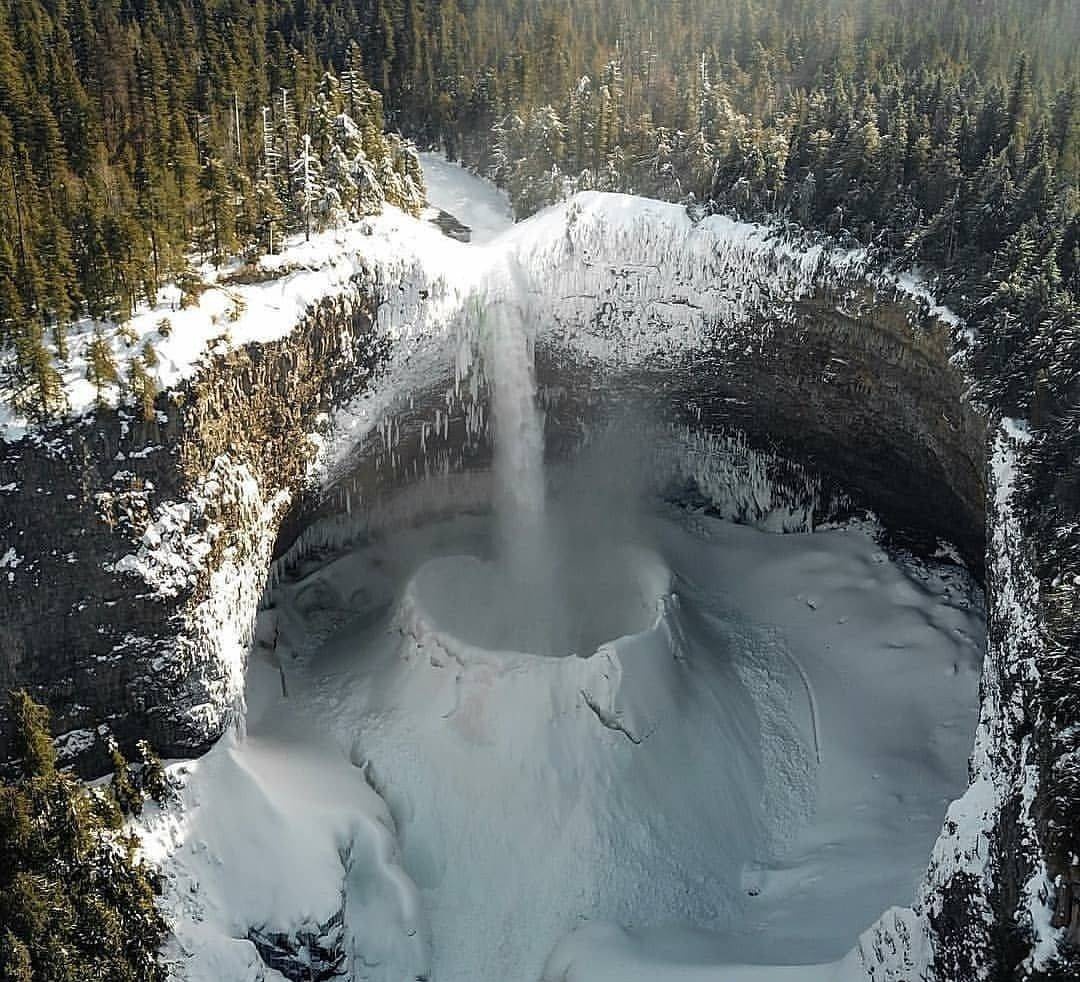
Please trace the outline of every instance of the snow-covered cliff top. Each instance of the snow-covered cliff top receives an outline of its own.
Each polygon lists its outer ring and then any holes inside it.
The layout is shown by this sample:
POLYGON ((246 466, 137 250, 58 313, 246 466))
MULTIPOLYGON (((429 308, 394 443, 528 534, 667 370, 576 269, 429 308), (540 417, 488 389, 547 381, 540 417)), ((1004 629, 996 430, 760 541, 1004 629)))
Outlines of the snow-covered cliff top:
MULTIPOLYGON (((158 361, 148 369, 159 390, 169 390, 194 374, 205 357, 251 343, 271 342, 288 334, 312 305, 349 288, 356 280, 374 286, 384 304, 379 323, 407 359, 420 339, 444 334, 461 313, 470 297, 524 293, 545 312, 545 327, 583 356, 623 363, 694 349, 714 323, 732 327, 806 296, 823 283, 856 279, 867 269, 864 252, 792 243, 765 226, 737 222, 719 215, 695 223, 681 206, 628 195, 586 192, 514 226, 506 198, 486 182, 433 154, 424 154, 423 161, 432 209, 419 220, 388 206, 384 214, 312 236, 290 238, 280 254, 262 257, 254 267, 204 268, 205 290, 182 309, 180 288, 169 286, 122 327, 86 319, 71 333, 67 361, 58 361, 71 418, 92 410, 98 395, 86 374, 94 334, 104 335, 125 383, 134 358, 152 347, 158 361), (473 242, 463 243, 443 235, 431 221, 442 209, 473 229, 473 242), (600 325, 595 318, 602 303, 611 315, 600 325)), ((934 303, 924 283, 915 275, 894 278, 895 287, 955 326, 957 319, 934 303)), ((33 423, 11 411, 0 391, 0 439, 14 441, 34 431, 33 423)), ((103 400, 113 406, 125 398, 122 386, 108 385, 103 400)))

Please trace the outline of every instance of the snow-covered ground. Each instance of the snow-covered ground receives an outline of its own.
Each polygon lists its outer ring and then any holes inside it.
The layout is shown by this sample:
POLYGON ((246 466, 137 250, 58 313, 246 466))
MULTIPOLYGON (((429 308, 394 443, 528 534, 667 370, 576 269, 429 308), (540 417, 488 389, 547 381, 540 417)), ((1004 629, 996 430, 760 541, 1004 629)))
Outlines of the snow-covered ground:
POLYGON ((501 235, 513 222, 512 210, 508 197, 493 185, 477 178, 459 165, 447 161, 443 155, 432 152, 420 153, 429 204, 451 215, 471 230, 471 243, 480 244, 489 242, 501 235))
POLYGON ((161 823, 150 853, 167 859, 170 901, 190 980, 259 979, 260 962, 242 938, 250 928, 287 933, 326 923, 344 902, 345 947, 360 978, 531 981, 544 977, 575 980, 788 978, 730 966, 827 964, 789 977, 828 980, 861 933, 890 905, 909 903, 949 801, 963 788, 976 715, 983 628, 974 592, 955 568, 891 561, 862 527, 782 537, 660 506, 615 544, 599 542, 571 515, 556 523, 575 550, 567 562, 569 623, 604 627, 562 658, 517 649, 514 621, 474 586, 491 556, 492 526, 488 518, 459 517, 377 540, 278 587, 251 670, 246 741, 226 741, 189 769, 184 809, 161 823))

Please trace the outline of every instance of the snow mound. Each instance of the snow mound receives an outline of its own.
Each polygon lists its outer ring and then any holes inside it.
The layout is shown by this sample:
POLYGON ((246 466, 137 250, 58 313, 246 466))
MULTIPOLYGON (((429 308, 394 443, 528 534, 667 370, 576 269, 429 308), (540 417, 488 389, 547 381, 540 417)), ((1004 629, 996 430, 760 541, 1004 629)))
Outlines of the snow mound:
MULTIPOLYGON (((247 739, 225 741, 188 769, 182 808, 149 818, 148 855, 164 864, 178 978, 201 982, 276 979, 249 938, 279 936, 301 949, 313 937, 351 963, 352 978, 535 981, 541 977, 597 982, 655 979, 838 982, 856 978, 882 943, 880 925, 844 956, 882 909, 908 901, 949 802, 962 785, 976 715, 981 610, 956 568, 892 562, 859 527, 777 537, 700 515, 663 512, 642 521, 626 546, 603 551, 572 592, 586 611, 611 605, 607 637, 567 658, 499 645, 502 623, 479 635, 470 620, 491 613, 490 517, 459 516, 374 537, 279 582, 263 614, 249 671, 247 739), (441 591, 455 577, 463 584, 449 601, 441 591)), ((920 938, 913 914, 889 914, 888 930, 920 938)))
POLYGON ((740 870, 747 856, 756 856, 769 836, 755 699, 741 682, 731 650, 720 647, 709 665, 686 661, 688 625, 675 599, 667 593, 646 629, 601 644, 589 657, 553 658, 529 652, 478 648, 433 626, 413 598, 436 568, 425 568, 407 589, 397 628, 372 655, 360 656, 351 637, 330 643, 336 659, 353 667, 320 690, 340 741, 351 743, 352 760, 364 763, 397 820, 404 861, 422 893, 432 928, 434 969, 439 979, 536 979, 554 939, 574 927, 582 913, 624 921, 652 918, 723 927, 737 914, 740 870), (700 754, 702 746, 724 747, 724 753, 700 754))
POLYGON ((251 939, 254 935, 310 936, 343 956, 342 968, 354 979, 393 982, 426 974, 428 961, 423 916, 416 889, 401 867, 393 823, 384 803, 335 747, 286 740, 251 737, 240 743, 228 736, 199 761, 169 768, 184 784, 179 804, 147 815, 141 834, 143 854, 165 872, 164 906, 174 933, 165 954, 181 978, 221 982, 259 982, 283 978, 275 971, 269 971, 251 939))

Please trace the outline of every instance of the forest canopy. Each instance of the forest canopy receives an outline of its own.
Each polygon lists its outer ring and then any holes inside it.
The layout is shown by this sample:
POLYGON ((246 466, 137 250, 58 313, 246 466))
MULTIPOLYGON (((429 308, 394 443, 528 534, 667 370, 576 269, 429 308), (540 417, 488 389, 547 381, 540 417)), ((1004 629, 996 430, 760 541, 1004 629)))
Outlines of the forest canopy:
POLYGON ((383 126, 441 148, 508 188, 519 218, 578 188, 625 190, 791 223, 869 246, 883 258, 939 273, 941 291, 976 328, 979 395, 1010 413, 1060 412, 1077 401, 1077 301, 1080 296, 1080 88, 1077 63, 1080 5, 1065 0, 253 0, 0 0, 0 346, 14 352, 1 385, 23 413, 45 418, 64 408, 56 365, 66 357, 65 328, 80 317, 119 322, 192 263, 273 250, 275 237, 377 210, 385 199, 415 210, 422 178, 407 146, 383 126))

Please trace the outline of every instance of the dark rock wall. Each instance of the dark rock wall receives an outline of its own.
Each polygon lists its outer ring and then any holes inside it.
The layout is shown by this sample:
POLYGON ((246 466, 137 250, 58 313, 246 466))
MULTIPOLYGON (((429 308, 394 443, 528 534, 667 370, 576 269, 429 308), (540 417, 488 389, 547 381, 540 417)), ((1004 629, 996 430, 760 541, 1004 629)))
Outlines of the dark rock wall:
POLYGON ((760 352, 708 358, 687 373, 689 397, 702 426, 733 425, 757 442, 798 460, 875 512, 891 532, 911 545, 933 552, 939 539, 955 545, 971 569, 981 576, 985 543, 985 423, 965 400, 962 374, 949 363, 950 339, 948 329, 935 319, 916 316, 908 305, 875 303, 868 292, 844 311, 819 298, 800 302, 794 327, 773 333, 772 344, 760 352))
MULTIPOLYGON (((972 570, 982 576, 985 544, 985 422, 965 400, 963 373, 950 362, 950 328, 905 300, 890 301, 867 287, 848 295, 842 310, 827 293, 800 301, 789 321, 773 325, 756 320, 744 329, 745 335, 768 336, 767 344, 731 344, 729 329, 714 326, 715 345, 673 364, 621 367, 590 364, 554 337, 540 336, 537 343, 537 378, 547 406, 547 454, 555 459, 574 453, 589 431, 629 413, 651 423, 681 423, 698 432, 740 432, 755 449, 798 463, 824 483, 823 503, 845 495, 854 507, 873 510, 902 544, 933 555, 940 540, 954 545, 972 570)), ((433 414, 446 411, 445 393, 453 384, 449 374, 425 391, 409 394, 393 417, 394 443, 388 446, 380 429, 373 430, 329 489, 283 530, 274 554, 281 557, 311 523, 369 504, 424 475, 489 465, 490 433, 465 424, 469 414, 487 419, 487 391, 479 387, 480 414, 466 393, 451 409, 445 435, 431 432, 433 414)))
MULTIPOLYGON (((103 745, 93 734, 104 723, 124 744, 146 734, 164 756, 198 754, 220 735, 229 708, 219 705, 230 684, 212 638, 202 637, 195 612, 207 599, 212 575, 226 555, 238 570, 260 550, 254 512, 269 511, 274 525, 303 486, 314 449, 308 438, 324 414, 362 389, 387 353, 373 331, 371 300, 351 293, 315 308, 286 339, 263 345, 250 345, 211 358, 192 382, 157 400, 157 418, 146 423, 124 410, 103 410, 88 418, 0 448, 0 555, 11 546, 22 561, 0 571, 0 686, 24 686, 51 706, 57 733, 75 731, 61 747, 87 773, 102 769, 103 745), (186 507, 164 547, 183 556, 183 539, 193 537, 209 553, 164 588, 112 567, 124 557, 146 552, 146 529, 172 504, 186 507)), ((0 707, 0 760, 8 757, 6 706, 0 707)))

